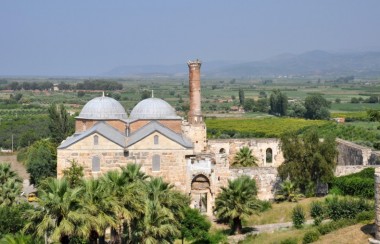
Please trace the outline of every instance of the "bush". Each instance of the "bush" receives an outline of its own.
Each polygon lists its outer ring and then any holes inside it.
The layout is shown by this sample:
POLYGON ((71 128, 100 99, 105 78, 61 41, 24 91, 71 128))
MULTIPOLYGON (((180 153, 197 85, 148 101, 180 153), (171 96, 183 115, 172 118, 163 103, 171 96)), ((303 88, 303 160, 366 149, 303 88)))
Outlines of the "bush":
POLYGON ((324 207, 322 202, 317 201, 313 201, 311 204, 310 210, 310 214, 311 216, 314 220, 314 224, 317 226, 323 221, 324 217, 324 207))
POLYGON ((310 243, 314 242, 318 240, 320 236, 320 232, 319 234, 318 230, 312 230, 307 232, 306 232, 303 238, 303 242, 304 244, 309 243, 310 243))
POLYGON ((221 232, 219 230, 218 232, 212 233, 208 233, 206 238, 205 239, 197 240, 191 243, 196 244, 217 244, 228 243, 227 240, 227 236, 221 232))
POLYGON ((340 191, 344 195, 348 195, 361 197, 368 198, 373 198, 374 194, 374 168, 367 168, 357 173, 348 175, 347 176, 335 177, 332 188, 336 191, 340 191))
POLYGON ((359 222, 363 222, 370 221, 374 220, 375 216, 375 211, 373 210, 368 210, 370 211, 365 211, 361 212, 356 215, 356 221, 359 222))
POLYGON ((324 235, 341 228, 352 225, 356 223, 356 221, 352 219, 341 219, 337 221, 332 221, 321 225, 317 227, 317 231, 318 230, 320 234, 324 235))
POLYGON ((302 227, 305 222, 305 214, 304 210, 301 205, 298 205, 293 208, 292 215, 293 226, 298 229, 302 228, 302 227))
POLYGON ((336 221, 337 220, 346 218, 349 219, 355 219, 356 215, 361 212, 371 210, 373 209, 373 205, 363 199, 358 199, 350 198, 346 197, 342 199, 338 199, 338 197, 334 196, 335 197, 328 198, 327 197, 325 201, 328 214, 328 215, 331 219, 336 221))
POLYGON ((297 238, 288 238, 280 242, 280 244, 297 244, 298 242, 297 238))

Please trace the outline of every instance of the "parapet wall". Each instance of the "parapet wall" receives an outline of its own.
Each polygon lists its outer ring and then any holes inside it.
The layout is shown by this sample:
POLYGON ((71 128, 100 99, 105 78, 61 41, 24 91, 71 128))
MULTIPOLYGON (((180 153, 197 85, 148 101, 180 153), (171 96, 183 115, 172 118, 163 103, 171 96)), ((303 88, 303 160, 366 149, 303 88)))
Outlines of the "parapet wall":
POLYGON ((376 165, 380 165, 380 151, 375 151, 371 148, 363 146, 344 140, 338 138, 337 140, 336 138, 338 154, 337 162, 337 166, 359 166, 376 165))

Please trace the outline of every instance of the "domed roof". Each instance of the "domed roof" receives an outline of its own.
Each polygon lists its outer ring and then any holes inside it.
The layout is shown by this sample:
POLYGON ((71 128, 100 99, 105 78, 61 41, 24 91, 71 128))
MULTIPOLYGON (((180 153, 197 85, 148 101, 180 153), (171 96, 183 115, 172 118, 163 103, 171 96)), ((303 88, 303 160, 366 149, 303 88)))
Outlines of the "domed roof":
POLYGON ((164 100, 157 98, 149 98, 141 101, 135 106, 131 112, 130 117, 131 120, 142 119, 180 119, 180 118, 176 113, 174 108, 164 100))
POLYGON ((98 119, 102 120, 107 119, 127 119, 127 114, 125 110, 121 104, 113 98, 107 97, 103 95, 102 97, 97 97, 93 99, 86 103, 82 110, 77 118, 86 119, 98 119))

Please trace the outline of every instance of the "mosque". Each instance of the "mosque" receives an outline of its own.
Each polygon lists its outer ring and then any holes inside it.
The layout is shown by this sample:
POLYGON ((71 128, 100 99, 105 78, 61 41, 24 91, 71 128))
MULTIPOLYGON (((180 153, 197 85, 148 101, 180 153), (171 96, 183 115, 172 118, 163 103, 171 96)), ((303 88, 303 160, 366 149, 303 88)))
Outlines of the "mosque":
POLYGON ((132 110, 129 117, 122 105, 112 98, 104 96, 94 98, 85 105, 76 120, 75 125, 75 133, 60 144, 57 151, 57 178, 63 177, 63 170, 71 165, 72 160, 76 161, 84 167, 85 177, 96 177, 110 170, 116 170, 130 163, 140 164, 142 171, 149 175, 162 178, 190 196, 192 200, 192 206, 208 214, 212 214, 215 196, 220 192, 220 188, 228 184, 228 179, 232 179, 241 174, 249 174, 256 179, 258 185, 260 198, 264 199, 273 198, 273 188, 277 176, 276 169, 284 160, 277 139, 232 139, 206 140, 206 126, 203 119, 201 108, 201 92, 200 75, 201 61, 188 61, 189 73, 189 88, 190 108, 187 121, 177 115, 175 109, 164 100, 152 97, 140 101, 132 110), (230 169, 230 163, 234 156, 243 146, 248 146, 259 160, 259 169, 252 173, 241 169, 230 169))

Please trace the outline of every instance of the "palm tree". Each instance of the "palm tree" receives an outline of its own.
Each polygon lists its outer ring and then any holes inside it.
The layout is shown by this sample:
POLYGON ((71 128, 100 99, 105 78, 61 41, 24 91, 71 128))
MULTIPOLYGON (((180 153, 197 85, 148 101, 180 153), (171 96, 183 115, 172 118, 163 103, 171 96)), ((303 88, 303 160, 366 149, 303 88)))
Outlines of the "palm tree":
POLYGON ((131 233, 130 226, 133 221, 138 218, 141 217, 144 211, 144 199, 145 193, 144 189, 145 187, 142 181, 130 183, 130 180, 125 172, 113 171, 108 171, 101 180, 103 185, 104 184, 108 186, 111 194, 113 194, 119 202, 121 207, 119 213, 117 217, 118 222, 118 230, 112 227, 111 232, 113 241, 121 241, 122 228, 124 224, 128 224, 126 226, 129 230, 129 238, 131 238, 131 233))
POLYGON ((79 187, 71 189, 68 183, 65 179, 47 179, 41 187, 40 185, 38 203, 40 208, 29 211, 27 215, 29 216, 29 221, 25 227, 25 230, 32 230, 38 236, 42 238, 46 235, 54 242, 69 243, 72 236, 86 237, 89 235, 91 228, 91 223, 96 222, 93 216, 85 212, 80 200, 83 195, 83 188, 79 187))
POLYGON ((239 152, 235 155, 234 160, 232 164, 234 165, 246 167, 255 166, 257 166, 257 159, 256 157, 252 155, 252 150, 247 147, 242 147, 239 152))
POLYGON ((19 182, 17 178, 9 178, 5 183, 0 186, 0 206, 9 206, 15 203, 16 197, 17 199, 20 195, 22 187, 21 183, 19 182))
POLYGON ((3 237, 0 241, 0 244, 38 244, 42 243, 41 241, 32 237, 32 236, 20 234, 21 233, 18 233, 14 234, 8 234, 3 237))
POLYGON ((300 194, 299 190, 294 183, 289 180, 285 180, 284 182, 280 184, 280 190, 276 193, 275 200, 278 201, 284 201, 286 200, 290 202, 296 202, 304 195, 300 194))
POLYGON ((146 185, 147 200, 145 204, 145 209, 143 217, 137 223, 135 226, 137 231, 134 241, 140 243, 172 243, 174 239, 180 235, 180 223, 184 216, 184 208, 189 205, 189 198, 174 189, 174 186, 163 181, 162 178, 152 178, 146 185))
POLYGON ((125 167, 122 167, 122 172, 127 179, 129 183, 140 181, 144 181, 148 179, 149 178, 145 173, 141 171, 141 165, 135 164, 129 164, 125 167))
POLYGON ((8 206, 13 204, 18 196, 20 195, 22 187, 22 181, 20 177, 18 176, 16 172, 11 169, 11 165, 8 163, 1 163, 0 166, 0 206, 4 205, 8 206))
POLYGON ((94 222, 90 223, 91 229, 89 238, 91 243, 97 243, 98 237, 100 243, 104 243, 104 237, 106 228, 110 227, 117 228, 118 219, 117 218, 118 213, 123 211, 122 207, 116 196, 113 195, 109 187, 101 182, 102 181, 94 179, 91 179, 83 181, 83 185, 84 191, 82 197, 83 204, 85 211, 92 215, 94 218, 94 222))
POLYGON ((257 190, 255 181, 247 176, 242 176, 232 181, 230 179, 228 182, 228 187, 221 187, 222 191, 216 199, 215 202, 215 209, 218 218, 225 219, 232 221, 232 231, 233 235, 237 230, 238 233, 242 233, 242 219, 251 215, 260 209, 260 205, 256 197, 257 193, 257 190))
POLYGON ((5 182, 9 179, 13 178, 20 183, 22 182, 21 178, 18 176, 16 172, 11 169, 11 165, 8 163, 0 163, 0 185, 5 184, 5 182))
POLYGON ((138 229, 136 234, 138 243, 156 244, 165 243, 173 243, 174 239, 180 235, 180 232, 176 225, 176 220, 173 214, 167 209, 161 206, 159 202, 154 200, 153 201, 149 200, 146 204, 145 209, 145 213, 143 218, 138 225, 138 229))

